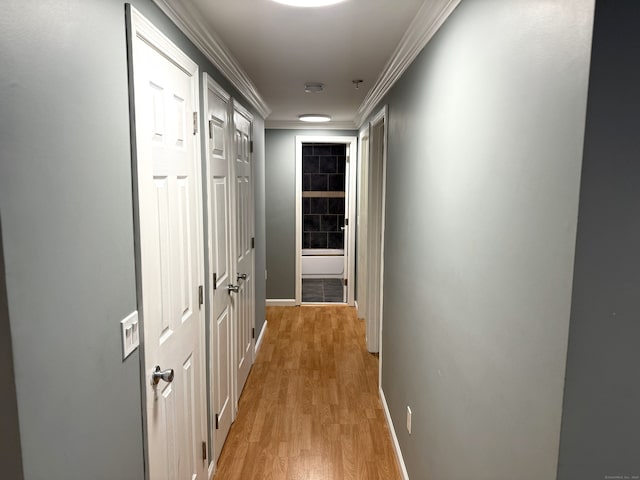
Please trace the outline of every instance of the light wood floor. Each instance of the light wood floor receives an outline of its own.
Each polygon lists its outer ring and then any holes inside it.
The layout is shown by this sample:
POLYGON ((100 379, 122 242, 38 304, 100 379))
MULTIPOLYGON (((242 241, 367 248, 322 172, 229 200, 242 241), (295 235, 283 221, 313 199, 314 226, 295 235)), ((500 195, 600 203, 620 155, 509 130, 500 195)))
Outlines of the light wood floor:
POLYGON ((335 480, 364 479, 395 480, 401 478, 378 394, 378 359, 366 351, 364 323, 356 318, 355 309, 343 306, 305 306, 301 307, 269 307, 267 311, 268 327, 260 350, 240 400, 238 417, 232 427, 221 455, 215 480, 299 480, 335 480))

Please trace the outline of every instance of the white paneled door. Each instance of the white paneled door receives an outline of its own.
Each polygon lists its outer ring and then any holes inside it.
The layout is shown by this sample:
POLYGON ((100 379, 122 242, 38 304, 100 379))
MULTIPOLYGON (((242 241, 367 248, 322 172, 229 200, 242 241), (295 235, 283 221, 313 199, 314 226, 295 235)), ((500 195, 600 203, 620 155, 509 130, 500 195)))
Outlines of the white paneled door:
POLYGON ((233 287, 230 223, 231 219, 231 177, 230 172, 231 152, 231 98, 208 75, 204 73, 206 116, 207 173, 208 221, 210 288, 209 350, 210 364, 210 409, 213 444, 213 462, 217 461, 234 418, 233 391, 232 324, 233 314, 229 286, 233 287))
POLYGON ((232 294, 232 299, 236 322, 235 337, 236 396, 235 401, 236 405, 249 373, 253 361, 254 347, 254 337, 253 333, 255 304, 254 287, 254 226, 253 191, 251 143, 252 116, 238 104, 234 104, 234 156, 233 167, 235 207, 235 222, 234 269, 238 291, 232 294))
POLYGON ((140 306, 143 324, 145 420, 146 431, 148 479, 177 479, 205 480, 207 471, 203 452, 206 448, 206 425, 204 409, 203 328, 204 311, 201 302, 202 269, 201 220, 201 180, 196 113, 198 109, 198 67, 132 7, 131 11, 136 155, 134 165, 137 213, 136 222, 138 241, 140 306))

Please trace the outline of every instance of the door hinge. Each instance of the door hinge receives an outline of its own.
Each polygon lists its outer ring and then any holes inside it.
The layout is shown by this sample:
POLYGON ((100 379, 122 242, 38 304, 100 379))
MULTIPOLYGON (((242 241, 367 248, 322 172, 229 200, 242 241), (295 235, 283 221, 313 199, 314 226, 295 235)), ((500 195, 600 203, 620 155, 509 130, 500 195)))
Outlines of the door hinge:
POLYGON ((255 237, 252 237, 251 242, 251 248, 254 249, 255 247, 255 237))
POLYGON ((206 442, 203 441, 202 444, 202 460, 206 460, 207 456, 207 448, 206 442))
POLYGON ((216 430, 219 429, 219 414, 216 414, 215 417, 215 426, 216 430))
POLYGON ((208 123, 209 137, 211 139, 213 139, 213 121, 211 120, 210 119, 208 123))
POLYGON ((344 285, 345 287, 348 286, 348 281, 345 277, 344 281, 344 285))
POLYGON ((202 306, 204 302, 204 294, 203 287, 202 285, 198 287, 199 305, 202 306))
POLYGON ((349 224, 349 219, 347 218, 345 218, 344 223, 345 226, 348 226, 349 224))
POLYGON ((197 112, 193 112, 193 134, 196 135, 198 131, 198 116, 197 112))
POLYGON ((254 151, 254 143, 252 139, 250 142, 250 153, 253 153, 254 151))
POLYGON ((252 339, 255 339, 255 328, 256 327, 252 328, 252 339))
POLYGON ((213 290, 216 290, 217 288, 217 273, 213 273, 213 290))

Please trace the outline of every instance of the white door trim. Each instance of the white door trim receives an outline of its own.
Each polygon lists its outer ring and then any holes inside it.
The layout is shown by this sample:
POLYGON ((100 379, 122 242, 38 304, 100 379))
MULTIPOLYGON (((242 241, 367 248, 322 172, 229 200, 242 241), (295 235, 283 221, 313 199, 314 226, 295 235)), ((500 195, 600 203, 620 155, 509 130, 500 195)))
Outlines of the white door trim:
POLYGON ((358 139, 354 136, 337 136, 327 135, 322 136, 304 135, 295 137, 296 160, 295 175, 295 293, 295 305, 302 305, 302 281, 301 268, 302 246, 302 143, 345 143, 348 151, 347 158, 348 162, 346 176, 349 180, 349 186, 345 185, 348 197, 347 202, 349 211, 345 213, 345 218, 349 218, 349 225, 346 229, 347 241, 345 251, 348 257, 347 277, 348 281, 347 290, 347 305, 354 306, 354 298, 355 244, 356 190, 358 139))
MULTIPOLYGON (((358 317, 367 320, 368 316, 367 311, 368 302, 367 297, 367 284, 368 280, 366 256, 367 246, 368 174, 368 167, 370 159, 369 136, 369 124, 359 132, 359 149, 357 173, 357 216, 356 220, 357 236, 357 258, 356 262, 357 274, 357 300, 356 305, 358 317)), ((367 343, 371 334, 367 331, 366 335, 367 343)), ((365 323, 368 327, 369 322, 365 323)))
POLYGON ((370 139, 370 152, 371 167, 375 167, 377 161, 382 161, 382 177, 377 184, 373 184, 371 174, 369 181, 369 195, 380 196, 380 203, 369 204, 368 218, 375 220, 374 229, 369 229, 368 240, 368 248, 370 256, 374 263, 374 270, 380 273, 376 275, 368 275, 372 284, 369 290, 367 312, 371 321, 371 328, 366 329, 372 336, 370 343, 368 339, 369 348, 376 346, 379 353, 379 382, 381 386, 382 376, 382 360, 383 301, 384 283, 384 249, 386 198, 387 148, 388 128, 388 107, 385 105, 372 120, 369 127, 370 139), (382 142, 382 152, 378 152, 379 158, 374 157, 374 144, 377 140, 382 142), (382 138, 378 138, 378 129, 382 125, 382 138))

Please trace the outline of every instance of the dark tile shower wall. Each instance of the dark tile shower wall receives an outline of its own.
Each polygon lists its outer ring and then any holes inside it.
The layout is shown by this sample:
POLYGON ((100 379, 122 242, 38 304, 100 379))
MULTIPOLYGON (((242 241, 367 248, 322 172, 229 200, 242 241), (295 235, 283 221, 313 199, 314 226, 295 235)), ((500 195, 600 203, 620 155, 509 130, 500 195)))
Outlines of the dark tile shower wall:
POLYGON ((345 201, 344 197, 345 185, 346 153, 346 145, 332 144, 304 144, 302 161, 303 179, 303 248, 340 249, 344 248, 343 233, 341 228, 344 224, 345 201), (342 192, 342 196, 330 197, 318 192, 342 192))

